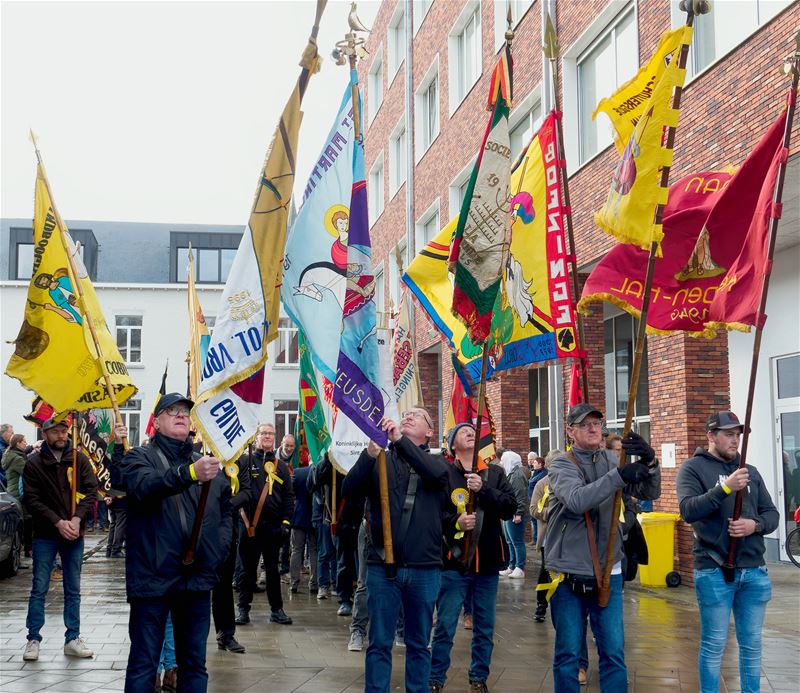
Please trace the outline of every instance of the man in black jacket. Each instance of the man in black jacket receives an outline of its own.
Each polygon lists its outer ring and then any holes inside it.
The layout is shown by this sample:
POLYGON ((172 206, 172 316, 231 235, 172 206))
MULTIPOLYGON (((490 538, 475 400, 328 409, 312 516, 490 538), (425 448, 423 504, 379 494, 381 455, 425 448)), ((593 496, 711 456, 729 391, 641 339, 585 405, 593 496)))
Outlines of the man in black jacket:
POLYGON ((477 467, 473 469, 475 430, 470 423, 462 423, 452 428, 447 437, 448 448, 455 459, 449 470, 449 498, 446 502, 443 524, 444 544, 444 564, 437 604, 437 622, 433 641, 430 680, 430 691, 439 691, 443 689, 450 664, 450 654, 461 609, 470 586, 473 594, 473 626, 470 667, 468 672, 470 692, 485 692, 492 654, 499 572, 508 565, 508 549, 504 540, 501 521, 512 519, 517 509, 517 498, 500 465, 487 465, 479 457, 477 467), (467 513, 468 492, 475 495, 473 512, 467 513))
POLYGON ((744 427, 733 412, 723 411, 711 415, 706 423, 708 449, 698 448, 693 457, 681 465, 677 478, 677 493, 682 519, 693 526, 694 583, 700 613, 701 635, 699 654, 699 677, 701 693, 718 691, 721 662, 727 640, 731 610, 734 617, 738 645, 741 686, 742 691, 758 691, 760 682, 761 632, 767 603, 771 597, 771 586, 764 559, 765 546, 763 537, 773 532, 779 524, 779 514, 757 469, 749 464, 740 469, 739 442, 744 427), (732 538, 736 539, 735 568, 726 577, 724 568, 732 538), (742 493, 742 511, 739 520, 732 519, 737 491, 742 493))
POLYGON ((263 556, 266 577, 266 593, 271 610, 270 621, 283 625, 291 625, 292 619, 284 612, 279 571, 279 552, 285 536, 289 535, 294 507, 294 496, 289 468, 283 461, 277 458, 274 450, 275 428, 271 423, 259 425, 256 438, 257 446, 249 466, 250 492, 246 512, 247 524, 240 536, 240 556, 243 568, 239 587, 237 624, 242 625, 250 622, 249 614, 256 584, 258 563, 263 556))
POLYGON ((430 455, 427 444, 434 432, 429 414, 423 408, 415 408, 402 414, 400 425, 387 419, 381 423, 390 441, 386 461, 392 537, 397 575, 386 574, 381 508, 376 460, 382 449, 372 441, 343 481, 342 493, 345 498, 367 497, 371 528, 371 544, 368 551, 367 587, 369 619, 365 674, 365 691, 372 693, 388 691, 391 679, 392 647, 400 605, 404 609, 406 655, 405 690, 412 693, 427 693, 430 667, 429 641, 434 607, 439 590, 442 555, 442 512, 449 467, 441 456, 430 455))
POLYGON ((218 573, 228 554, 231 538, 230 485, 216 458, 192 453, 192 442, 189 436, 189 413, 194 403, 177 392, 160 397, 154 411, 155 433, 148 446, 132 449, 121 462, 122 479, 129 499, 126 563, 126 588, 130 607, 129 634, 131 642, 125 686, 125 692, 134 693, 152 689, 158 667, 168 612, 172 616, 178 670, 178 691, 207 691, 208 678, 205 665, 207 640, 210 623, 210 593, 218 580, 218 573), (182 564, 194 525, 202 484, 209 484, 209 492, 193 562, 189 565, 182 564))

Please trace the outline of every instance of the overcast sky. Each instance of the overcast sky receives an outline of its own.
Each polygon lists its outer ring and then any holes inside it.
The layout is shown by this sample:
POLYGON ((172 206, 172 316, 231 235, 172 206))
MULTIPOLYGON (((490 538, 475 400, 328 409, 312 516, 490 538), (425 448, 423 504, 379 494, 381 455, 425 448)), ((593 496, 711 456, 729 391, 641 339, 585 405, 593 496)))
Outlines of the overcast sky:
MULTIPOLYGON (((298 62, 313 22, 315 3, 311 0, 261 0, 254 2, 2 2, 0 96, 0 216, 32 218, 36 158, 27 134, 30 127, 37 135, 59 211, 67 219, 219 224, 244 224, 247 220, 260 169, 279 115, 299 74, 298 62)), ((329 53, 346 31, 350 1, 329 0, 318 38, 323 70, 313 77, 303 103, 305 115, 300 136, 296 191, 302 189, 332 121, 347 82, 347 67, 335 67, 329 53)), ((358 13, 365 26, 371 26, 379 3, 361 1, 358 13)))

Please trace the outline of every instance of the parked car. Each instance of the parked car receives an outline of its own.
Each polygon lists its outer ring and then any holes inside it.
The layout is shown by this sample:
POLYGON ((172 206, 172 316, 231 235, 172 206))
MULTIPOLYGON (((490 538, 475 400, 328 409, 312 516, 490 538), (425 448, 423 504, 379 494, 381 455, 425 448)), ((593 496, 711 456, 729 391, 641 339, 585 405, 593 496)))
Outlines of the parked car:
POLYGON ((0 481, 0 577, 9 577, 17 574, 20 566, 23 544, 23 518, 21 504, 11 494, 7 493, 5 485, 0 481))

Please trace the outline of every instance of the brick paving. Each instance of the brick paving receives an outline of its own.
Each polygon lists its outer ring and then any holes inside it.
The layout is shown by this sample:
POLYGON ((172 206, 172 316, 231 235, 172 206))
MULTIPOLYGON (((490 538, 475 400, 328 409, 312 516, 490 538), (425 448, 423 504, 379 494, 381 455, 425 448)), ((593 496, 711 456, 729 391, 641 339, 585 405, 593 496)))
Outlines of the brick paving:
MULTIPOLYGON (((0 689, 3 693, 47 691, 94 693, 122 690, 128 650, 127 627, 128 610, 124 594, 124 560, 104 558, 103 536, 88 536, 86 548, 102 550, 87 557, 82 578, 82 634, 96 654, 92 660, 76 660, 63 656, 62 593, 60 583, 53 586, 49 595, 40 661, 33 663, 22 662, 27 598, 30 586, 30 569, 0 583, 3 607, 0 616, 0 689)), ((364 653, 347 652, 349 619, 336 616, 336 600, 319 601, 305 590, 291 596, 284 584, 287 611, 295 621, 291 627, 269 624, 265 594, 256 595, 251 625, 238 627, 237 638, 248 648, 245 656, 219 651, 212 634, 208 646, 209 691, 221 693, 252 691, 328 693, 363 691, 364 653)), ((626 657, 630 672, 631 690, 640 693, 697 691, 696 661, 699 626, 693 590, 685 587, 669 590, 646 589, 633 584, 625 593, 626 657)), ((552 690, 551 664, 553 633, 550 623, 533 623, 535 566, 530 564, 526 581, 501 580, 490 690, 507 692, 552 690)), ((789 565, 770 564, 774 590, 765 625, 762 691, 800 691, 800 571, 789 565)), ((469 631, 458 629, 447 691, 465 691, 469 656, 469 631)), ((724 691, 739 691, 736 641, 732 635, 723 663, 724 691)), ((404 664, 403 650, 394 649, 393 690, 401 690, 404 664)), ((590 673, 587 693, 597 691, 596 654, 590 642, 590 673)))

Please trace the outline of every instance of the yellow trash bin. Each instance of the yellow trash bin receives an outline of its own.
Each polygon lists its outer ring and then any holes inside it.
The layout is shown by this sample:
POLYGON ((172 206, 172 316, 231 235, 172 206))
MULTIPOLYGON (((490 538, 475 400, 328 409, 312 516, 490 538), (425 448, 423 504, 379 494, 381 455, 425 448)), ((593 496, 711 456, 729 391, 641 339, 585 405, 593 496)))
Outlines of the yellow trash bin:
POLYGON ((674 524, 680 517, 677 513, 651 512, 639 514, 638 519, 642 527, 648 549, 649 559, 649 565, 640 565, 640 583, 645 586, 663 587, 668 586, 678 586, 674 584, 676 575, 679 584, 679 574, 669 575, 673 573, 674 563, 674 524))

